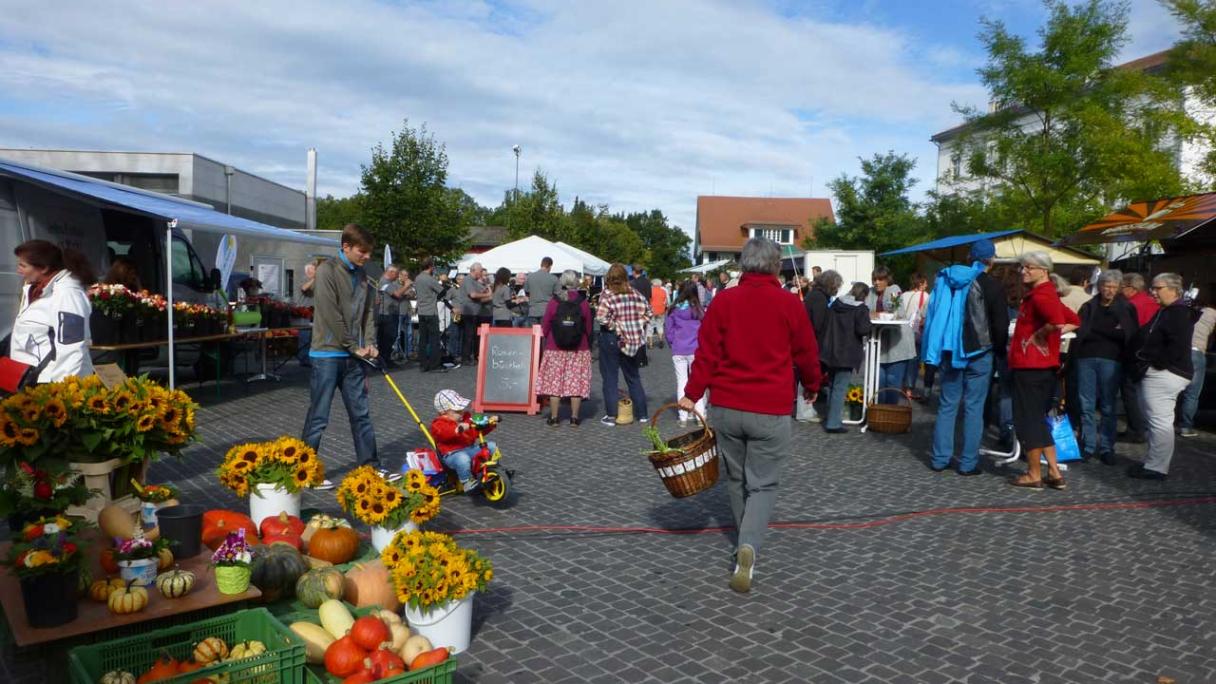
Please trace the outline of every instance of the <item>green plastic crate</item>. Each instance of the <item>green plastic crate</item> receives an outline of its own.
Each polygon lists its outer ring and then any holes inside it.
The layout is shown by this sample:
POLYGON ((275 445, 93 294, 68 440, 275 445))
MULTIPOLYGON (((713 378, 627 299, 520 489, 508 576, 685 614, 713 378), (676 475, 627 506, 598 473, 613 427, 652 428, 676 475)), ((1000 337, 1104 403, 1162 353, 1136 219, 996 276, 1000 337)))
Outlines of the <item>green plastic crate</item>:
MULTIPOLYGON (((454 655, 445 661, 435 666, 414 672, 409 672, 393 677, 377 680, 377 684, 452 684, 458 664, 454 655)), ((284 626, 297 622, 308 622, 320 625, 317 609, 306 610, 282 614, 276 617, 284 626)), ((340 684, 341 678, 335 677, 326 672, 322 666, 307 664, 306 669, 308 684, 340 684)), ((347 603, 347 608, 357 617, 371 613, 374 609, 370 607, 356 608, 347 603)))
POLYGON ((149 668, 163 652, 177 659, 189 659, 196 643, 209 636, 220 637, 230 646, 242 641, 256 640, 266 644, 267 652, 256 657, 217 664, 164 681, 165 684, 186 684, 207 676, 225 674, 230 684, 304 684, 305 644, 263 607, 235 612, 224 616, 157 630, 142 635, 74 648, 69 652, 69 668, 73 684, 95 684, 105 673, 116 670, 131 672, 137 677, 149 668))

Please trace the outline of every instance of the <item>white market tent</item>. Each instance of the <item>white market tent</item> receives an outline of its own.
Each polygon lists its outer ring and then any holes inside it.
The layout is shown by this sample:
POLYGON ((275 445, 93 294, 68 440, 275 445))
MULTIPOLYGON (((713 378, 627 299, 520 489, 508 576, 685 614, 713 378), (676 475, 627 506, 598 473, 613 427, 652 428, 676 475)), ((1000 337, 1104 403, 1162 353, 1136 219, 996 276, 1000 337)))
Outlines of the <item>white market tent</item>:
MULTIPOLYGON (((296 242, 338 248, 337 240, 303 234, 215 211, 207 205, 104 181, 73 173, 0 159, 0 177, 7 176, 21 179, 74 198, 102 206, 113 206, 164 221, 165 235, 166 273, 172 273, 172 235, 176 228, 256 238, 296 242)), ((175 376, 172 285, 166 284, 168 338, 169 376, 170 389, 175 386, 175 376)))
POLYGON ((456 271, 466 274, 473 263, 479 263, 492 273, 499 268, 506 268, 513 273, 529 273, 538 269, 543 258, 547 256, 553 260, 552 272, 559 273, 568 269, 581 273, 585 271, 583 260, 559 245, 537 236, 530 236, 495 247, 483 253, 466 255, 456 266, 456 271))
POLYGON ((727 259, 725 260, 719 260, 680 270, 681 272, 690 273, 697 273, 704 274, 724 267, 732 263, 732 260, 727 259))
POLYGON ((596 276, 604 276, 611 265, 611 264, 588 252, 560 241, 555 244, 582 259, 584 266, 583 272, 587 275, 596 276))

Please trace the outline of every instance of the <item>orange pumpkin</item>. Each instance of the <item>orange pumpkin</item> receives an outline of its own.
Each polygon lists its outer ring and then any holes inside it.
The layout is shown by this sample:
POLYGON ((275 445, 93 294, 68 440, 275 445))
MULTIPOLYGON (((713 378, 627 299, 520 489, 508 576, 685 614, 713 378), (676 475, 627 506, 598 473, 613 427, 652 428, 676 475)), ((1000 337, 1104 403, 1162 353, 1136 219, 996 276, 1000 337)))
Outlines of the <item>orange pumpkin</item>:
POLYGON ((152 667, 140 676, 137 680, 137 684, 146 684, 175 677, 178 673, 179 662, 167 654, 162 654, 162 656, 156 660, 152 667))
POLYGON ((358 607, 376 606, 396 613, 400 608, 400 603, 388 570, 380 559, 354 565, 346 574, 344 586, 344 600, 358 607))
POLYGON ((359 535, 350 527, 333 527, 331 528, 318 528, 311 537, 308 544, 308 552, 310 556, 336 564, 346 563, 352 560, 358 551, 359 543, 359 535))
POLYGON ((247 540, 251 543, 257 541, 258 531, 253 522, 248 516, 228 510, 209 510, 203 514, 202 541, 209 548, 214 551, 224 540, 228 534, 234 532, 239 528, 245 528, 247 540))
POLYGON ((305 531, 305 523, 297 516, 289 515, 286 511, 282 511, 278 516, 271 516, 262 520, 260 524, 261 535, 265 537, 274 536, 280 537, 299 536, 305 531))

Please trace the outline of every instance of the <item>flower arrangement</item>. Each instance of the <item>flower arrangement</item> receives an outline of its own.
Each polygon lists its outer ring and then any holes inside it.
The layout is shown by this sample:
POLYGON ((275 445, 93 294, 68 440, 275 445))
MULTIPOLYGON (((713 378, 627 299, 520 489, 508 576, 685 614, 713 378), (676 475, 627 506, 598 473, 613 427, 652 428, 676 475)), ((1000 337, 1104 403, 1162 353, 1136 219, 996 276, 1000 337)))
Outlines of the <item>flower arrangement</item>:
POLYGON ((154 542, 141 534, 131 539, 121 540, 115 548, 114 559, 118 561, 133 561, 157 558, 162 550, 168 548, 169 542, 163 538, 157 538, 154 542))
POLYGON ((313 449, 297 438, 285 436, 270 442, 241 444, 231 448, 217 471, 218 481, 241 498, 249 494, 255 484, 274 484, 293 494, 303 488, 321 484, 325 480, 324 467, 313 449))
POLYGON ((0 493, 0 515, 6 516, 18 511, 48 511, 61 512, 74 505, 82 505, 88 500, 90 493, 84 484, 82 476, 60 464, 47 463, 37 468, 25 461, 17 461, 0 493))
POLYGON ((83 556, 79 534, 85 525, 71 520, 63 515, 40 519, 23 527, 19 537, 13 540, 6 563, 17 576, 23 578, 52 573, 67 573, 79 568, 83 556))
POLYGON ((419 524, 430 520, 438 513, 440 506, 440 496, 437 490, 426 482, 426 476, 419 470, 409 470, 403 479, 395 483, 390 483, 379 475, 372 466, 360 466, 352 471, 344 478, 336 492, 336 497, 342 509, 367 524, 392 529, 401 528, 407 520, 419 524))
POLYGON ((166 484, 154 484, 142 485, 137 481, 132 478, 131 483, 134 490, 134 495, 141 501, 147 503, 162 503, 179 497, 179 490, 172 485, 166 484))
POLYGON ((458 601, 475 591, 483 591, 493 576, 492 564, 472 550, 459 547, 451 536, 432 532, 417 531, 413 532, 399 532, 381 554, 381 559, 388 570, 399 600, 420 611, 449 601, 458 601))
POLYGON ((112 317, 119 318, 124 314, 136 310, 138 302, 138 295, 121 284, 108 284, 98 283, 89 287, 87 292, 93 312, 112 317))
POLYGON ((216 568, 227 567, 249 568, 252 563, 252 550, 246 539, 245 529, 239 526, 236 531, 228 534, 225 539, 214 551, 211 558, 211 565, 216 568))
POLYGON ((864 395, 863 388, 859 385, 854 384, 849 386, 846 392, 845 403, 849 405, 861 405, 863 401, 864 395))

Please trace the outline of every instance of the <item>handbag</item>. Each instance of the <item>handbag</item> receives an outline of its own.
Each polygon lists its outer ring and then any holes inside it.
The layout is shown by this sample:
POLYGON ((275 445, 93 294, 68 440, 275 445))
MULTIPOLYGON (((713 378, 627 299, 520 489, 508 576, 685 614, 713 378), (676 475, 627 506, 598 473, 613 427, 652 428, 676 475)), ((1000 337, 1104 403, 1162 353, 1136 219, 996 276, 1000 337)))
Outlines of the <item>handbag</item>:
POLYGON ((29 364, 12 359, 9 355, 11 343, 11 334, 0 342, 0 346, 4 351, 4 355, 0 357, 0 394, 13 395, 27 387, 36 384, 41 373, 56 356, 55 333, 53 328, 48 328, 48 339, 51 345, 51 352, 36 365, 29 364))

